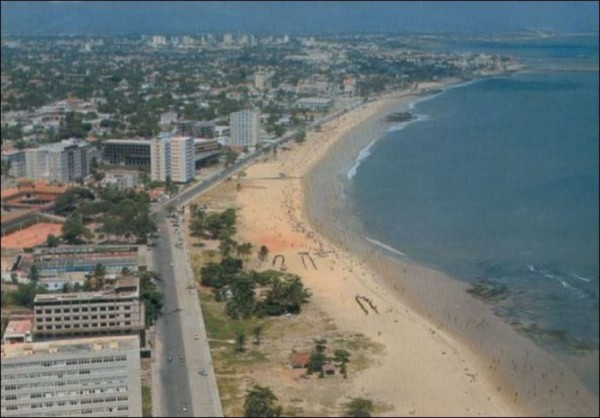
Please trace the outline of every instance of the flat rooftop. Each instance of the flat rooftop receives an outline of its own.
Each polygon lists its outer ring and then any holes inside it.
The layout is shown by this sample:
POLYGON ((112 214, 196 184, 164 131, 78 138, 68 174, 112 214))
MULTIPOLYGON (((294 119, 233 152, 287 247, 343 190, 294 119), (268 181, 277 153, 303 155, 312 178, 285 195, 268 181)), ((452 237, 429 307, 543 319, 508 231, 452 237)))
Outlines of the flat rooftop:
POLYGON ((139 340, 138 336, 103 336, 105 337, 82 338, 66 339, 51 341, 31 343, 21 343, 2 345, 1 354, 1 359, 17 358, 35 355, 42 355, 52 353, 70 353, 74 354, 85 353, 91 353, 102 351, 139 350, 139 340))
POLYGON ((107 290, 88 292, 60 293, 61 294, 39 294, 35 296, 34 303, 39 303, 43 302, 56 301, 66 302, 66 301, 98 299, 109 298, 117 298, 124 297, 139 296, 139 285, 138 278, 122 278, 117 280, 115 286, 107 290), (127 289, 135 287, 135 290, 129 290, 121 291, 118 289, 127 289))
POLYGON ((31 331, 32 326, 32 322, 29 320, 11 320, 7 325, 6 330, 5 328, 5 333, 12 334, 23 334, 31 331))

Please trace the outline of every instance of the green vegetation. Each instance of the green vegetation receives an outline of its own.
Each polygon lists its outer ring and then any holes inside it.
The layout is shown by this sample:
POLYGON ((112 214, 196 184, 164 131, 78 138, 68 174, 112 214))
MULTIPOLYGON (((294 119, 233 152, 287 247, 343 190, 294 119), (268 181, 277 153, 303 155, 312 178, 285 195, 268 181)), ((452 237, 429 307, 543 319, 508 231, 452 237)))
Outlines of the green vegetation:
POLYGON ((57 247, 60 243, 60 238, 52 234, 47 235, 46 244, 49 247, 57 247))
POLYGON ((278 398, 275 396, 270 388, 257 385, 255 385, 247 391, 244 403, 244 417, 280 417, 282 412, 282 407, 275 404, 278 398))
POLYGON ((203 238, 226 240, 231 240, 236 231, 235 225, 237 216, 235 209, 230 208, 220 213, 212 213, 208 214, 204 211, 197 208, 191 212, 193 215, 190 221, 190 232, 192 236, 203 238))
POLYGON ((31 282, 26 284, 18 283, 16 290, 6 294, 4 297, 13 304, 20 307, 31 309, 33 308, 33 305, 36 294, 46 293, 47 291, 46 287, 39 285, 35 282, 31 282))
POLYGON ((88 239, 92 238, 92 235, 88 228, 85 227, 83 223, 82 218, 80 215, 75 214, 68 218, 66 222, 62 226, 62 236, 66 243, 73 245, 74 244, 80 244, 84 242, 81 237, 88 239))
POLYGON ((343 406, 345 411, 344 416, 347 417, 370 417, 374 407, 373 403, 371 400, 363 398, 354 398, 343 406))
POLYGON ((140 294, 141 298, 144 302, 145 314, 145 326, 149 327, 153 325, 162 313, 163 301, 164 297, 162 293, 156 289, 154 281, 159 279, 159 274, 151 271, 143 271, 138 273, 140 280, 140 294))
POLYGON ((237 160, 238 156, 238 153, 234 151, 231 147, 226 147, 224 148, 225 162, 225 167, 229 167, 233 165, 237 160))

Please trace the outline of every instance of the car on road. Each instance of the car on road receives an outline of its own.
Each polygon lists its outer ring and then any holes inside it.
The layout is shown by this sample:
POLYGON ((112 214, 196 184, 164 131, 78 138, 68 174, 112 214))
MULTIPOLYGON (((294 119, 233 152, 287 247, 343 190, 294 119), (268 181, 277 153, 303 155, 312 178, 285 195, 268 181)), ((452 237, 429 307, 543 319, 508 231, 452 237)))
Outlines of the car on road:
POLYGON ((170 364, 173 360, 173 357, 169 355, 167 359, 170 364))
POLYGON ((208 372, 207 374, 206 370, 202 369, 199 369, 198 374, 205 377, 206 375, 207 377, 208 372))
POLYGON ((173 266, 173 262, 170 262, 169 264, 172 268, 173 266))
POLYGON ((184 362, 185 358, 185 356, 184 355, 180 355, 180 357, 179 358, 181 362, 184 362))
POLYGON ((187 403, 184 403, 182 406, 182 412, 187 412, 189 409, 187 403))
POLYGON ((194 337, 195 340, 198 340, 199 338, 199 334, 195 334, 194 337))

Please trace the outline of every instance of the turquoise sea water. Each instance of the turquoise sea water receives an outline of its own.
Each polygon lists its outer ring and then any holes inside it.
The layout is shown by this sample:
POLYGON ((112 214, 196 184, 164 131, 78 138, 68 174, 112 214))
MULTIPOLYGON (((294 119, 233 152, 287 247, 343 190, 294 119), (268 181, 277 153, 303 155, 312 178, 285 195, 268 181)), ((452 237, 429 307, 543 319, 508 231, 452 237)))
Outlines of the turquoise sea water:
MULTIPOLYGON (((418 261, 471 283, 482 281, 500 291, 501 297, 492 302, 494 309, 509 322, 530 329, 535 324, 533 336, 538 343, 555 351, 593 350, 598 348, 599 212, 598 142, 598 71, 550 72, 534 68, 531 72, 483 80, 450 90, 415 105, 413 111, 422 116, 419 122, 409 124, 403 129, 390 131, 370 147, 370 156, 362 161, 353 178, 350 199, 363 224, 366 235, 418 261)), ((568 42, 560 42, 558 47, 533 45, 531 56, 522 44, 516 53, 546 63, 561 57, 582 59, 582 50, 597 62, 597 44, 577 46, 569 56, 568 42)), ((595 382, 586 382, 597 392, 597 370, 595 382)), ((505 48, 516 51, 511 44, 505 48)))

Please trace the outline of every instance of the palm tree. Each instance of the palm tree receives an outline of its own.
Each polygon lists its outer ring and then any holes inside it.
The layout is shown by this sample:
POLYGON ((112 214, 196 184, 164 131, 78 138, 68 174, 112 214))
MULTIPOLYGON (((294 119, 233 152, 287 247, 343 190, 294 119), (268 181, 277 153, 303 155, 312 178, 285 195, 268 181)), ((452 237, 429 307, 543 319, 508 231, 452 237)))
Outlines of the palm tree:
POLYGON ((240 256, 249 256, 251 253, 252 248, 252 244, 248 242, 240 244, 239 244, 236 249, 237 255, 240 256))
POLYGON ((265 261, 268 258, 269 252, 268 248, 264 245, 262 245, 259 250, 258 253, 258 257, 261 262, 261 263, 265 261))

